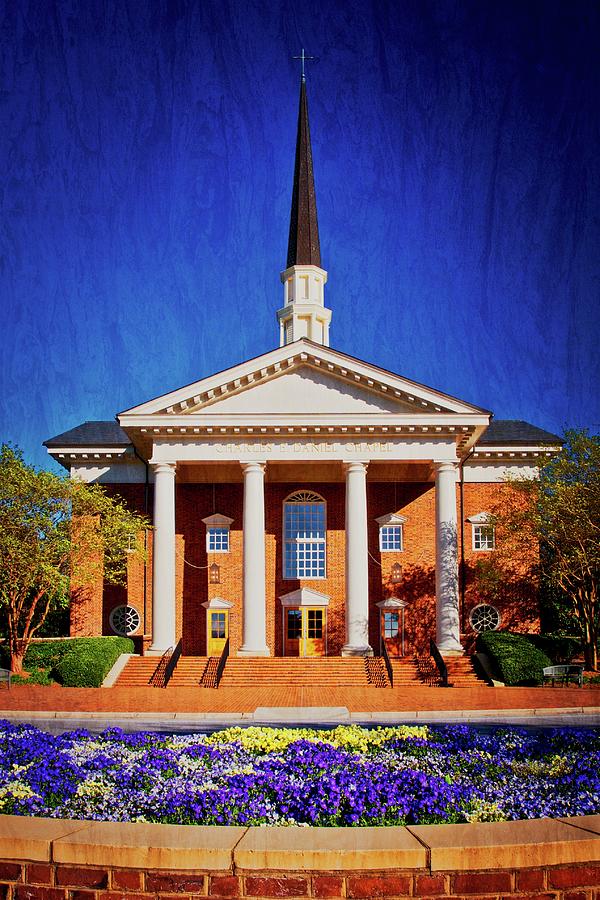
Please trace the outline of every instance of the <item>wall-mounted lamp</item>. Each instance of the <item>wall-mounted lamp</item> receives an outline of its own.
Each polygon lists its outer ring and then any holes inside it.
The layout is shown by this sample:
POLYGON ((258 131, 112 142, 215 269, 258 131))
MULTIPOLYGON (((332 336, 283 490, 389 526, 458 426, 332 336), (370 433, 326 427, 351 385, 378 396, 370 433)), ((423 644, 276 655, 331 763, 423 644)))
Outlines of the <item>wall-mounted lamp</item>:
POLYGON ((392 584, 398 584, 402 582, 402 566, 398 563, 393 563, 391 570, 391 577, 390 579, 392 584))
POLYGON ((212 563, 209 568, 209 582, 212 584, 220 584, 220 567, 217 563, 212 563))

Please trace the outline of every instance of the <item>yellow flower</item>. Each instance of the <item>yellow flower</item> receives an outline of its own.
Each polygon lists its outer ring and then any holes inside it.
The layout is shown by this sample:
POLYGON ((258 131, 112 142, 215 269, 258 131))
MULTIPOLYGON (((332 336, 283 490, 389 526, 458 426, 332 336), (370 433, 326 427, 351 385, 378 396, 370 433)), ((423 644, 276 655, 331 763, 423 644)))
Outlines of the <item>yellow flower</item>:
POLYGON ((273 728, 256 726, 242 727, 236 726, 212 734, 205 741, 209 744, 219 744, 238 741, 247 751, 264 753, 284 751, 291 743, 300 740, 327 743, 335 747, 361 753, 365 753, 391 739, 429 738, 427 726, 403 726, 380 728, 369 730, 357 725, 342 725, 332 730, 320 730, 305 728, 273 728))
POLYGON ((7 807, 11 808, 12 801, 17 800, 26 799, 37 796, 30 786, 18 780, 7 784, 0 788, 0 813, 7 807))

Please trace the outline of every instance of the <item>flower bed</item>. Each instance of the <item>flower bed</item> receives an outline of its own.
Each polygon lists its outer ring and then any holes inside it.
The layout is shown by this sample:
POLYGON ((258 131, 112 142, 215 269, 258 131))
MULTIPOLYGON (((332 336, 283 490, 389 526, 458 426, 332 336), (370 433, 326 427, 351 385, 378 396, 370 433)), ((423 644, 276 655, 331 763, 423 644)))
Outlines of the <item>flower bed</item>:
POLYGON ((93 820, 236 825, 391 825, 486 821, 593 814, 600 812, 600 731, 561 729, 534 732, 510 727, 484 732, 465 726, 405 726, 367 730, 354 726, 341 726, 328 732, 303 729, 233 728, 207 735, 176 736, 145 732, 130 734, 112 728, 95 737, 80 729, 54 738, 31 726, 17 726, 0 722, 0 813, 93 820))

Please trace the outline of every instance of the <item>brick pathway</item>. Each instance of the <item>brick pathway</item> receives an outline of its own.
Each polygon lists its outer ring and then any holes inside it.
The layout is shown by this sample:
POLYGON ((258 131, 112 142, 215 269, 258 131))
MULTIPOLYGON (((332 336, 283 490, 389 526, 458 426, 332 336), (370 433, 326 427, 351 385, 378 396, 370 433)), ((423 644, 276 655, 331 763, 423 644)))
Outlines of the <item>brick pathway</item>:
POLYGON ((292 686, 222 687, 217 690, 194 687, 182 687, 175 691, 149 687, 120 687, 93 689, 16 685, 0 693, 0 710, 13 710, 85 712, 167 712, 180 713, 229 712, 233 713, 252 712, 258 707, 347 707, 350 712, 390 712, 479 710, 600 708, 600 687, 493 688, 488 686, 444 688, 422 686, 381 689, 372 687, 315 687, 292 686))

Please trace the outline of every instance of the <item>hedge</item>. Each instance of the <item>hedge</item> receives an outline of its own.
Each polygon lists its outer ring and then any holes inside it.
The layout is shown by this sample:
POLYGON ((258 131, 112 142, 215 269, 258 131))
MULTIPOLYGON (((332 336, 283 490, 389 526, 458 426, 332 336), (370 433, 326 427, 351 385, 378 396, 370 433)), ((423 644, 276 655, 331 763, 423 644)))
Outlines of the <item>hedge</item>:
POLYGON ((72 645, 54 668, 53 673, 57 680, 65 686, 78 687, 100 687, 111 668, 122 653, 132 653, 134 649, 133 641, 129 638, 117 637, 78 638, 68 642, 72 645))
MULTIPOLYGON (((24 669, 29 672, 39 669, 51 669, 57 665, 66 654, 79 642, 89 640, 89 638, 65 638, 50 641, 32 642, 27 649, 24 660, 24 669)), ((0 652, 2 665, 8 667, 10 663, 10 654, 8 641, 3 641, 0 652)))
POLYGON ((543 681, 543 667, 551 665, 551 661, 543 651, 536 647, 528 640, 529 636, 504 632, 484 632, 477 637, 476 649, 489 657, 495 676, 501 681, 510 686, 519 685, 541 685, 543 681))
POLYGON ((51 669, 57 666, 65 655, 82 642, 86 642, 90 638, 66 638, 56 640, 31 643, 27 650, 24 661, 24 668, 28 671, 35 669, 42 668, 51 669))

